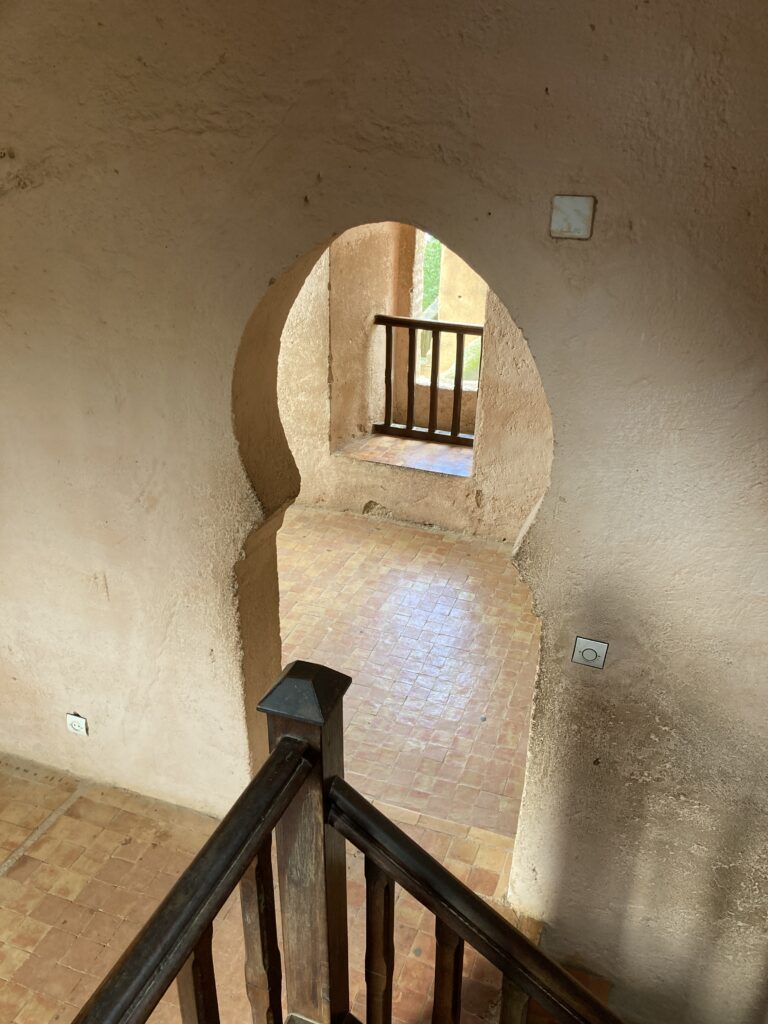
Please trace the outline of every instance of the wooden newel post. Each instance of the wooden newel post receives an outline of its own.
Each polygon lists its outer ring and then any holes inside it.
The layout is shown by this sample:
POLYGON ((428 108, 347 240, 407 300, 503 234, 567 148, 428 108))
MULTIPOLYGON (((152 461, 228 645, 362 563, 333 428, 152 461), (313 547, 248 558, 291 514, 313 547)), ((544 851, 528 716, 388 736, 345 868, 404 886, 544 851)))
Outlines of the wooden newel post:
POLYGON ((317 664, 299 661, 289 665, 276 685, 257 706, 267 715, 270 750, 285 734, 306 739, 318 752, 318 762, 276 828, 277 863, 283 938, 284 974, 288 1015, 321 1024, 340 1024, 349 1012, 346 867, 345 839, 326 823, 326 782, 334 776, 343 776, 343 698, 352 678, 317 664))

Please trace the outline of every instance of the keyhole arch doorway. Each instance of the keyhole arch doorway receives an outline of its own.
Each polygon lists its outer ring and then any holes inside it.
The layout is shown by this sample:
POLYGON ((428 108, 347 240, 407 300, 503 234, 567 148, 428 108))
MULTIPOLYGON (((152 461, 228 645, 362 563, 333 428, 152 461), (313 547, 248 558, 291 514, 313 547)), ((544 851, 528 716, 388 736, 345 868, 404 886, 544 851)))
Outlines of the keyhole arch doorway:
MULTIPOLYGON (((404 226, 389 221, 354 227, 302 257, 272 285, 248 322, 236 363, 233 391, 234 423, 243 461, 262 508, 263 517, 250 536, 237 570, 247 714, 254 766, 263 758, 264 740, 253 707, 281 668, 277 540, 287 510, 299 496, 303 503, 359 514, 372 511, 399 521, 436 526, 498 545, 499 557, 510 560, 533 520, 548 483, 552 456, 551 418, 538 374, 524 338, 500 300, 489 290, 486 315, 493 324, 484 353, 478 410, 478 446, 472 476, 457 482, 350 461, 341 450, 338 422, 342 420, 351 381, 359 384, 359 376, 344 358, 343 346, 333 351, 332 326, 353 295, 368 302, 377 268, 360 257, 404 226), (486 388, 490 402, 483 409, 486 388), (359 280, 348 277, 353 267, 359 280)), ((486 723, 519 685, 506 664, 501 674, 501 689, 489 697, 494 713, 475 716, 486 723)), ((376 345, 370 329, 375 308, 350 313, 367 320, 360 342, 376 345)), ((526 751, 506 750, 521 781, 526 751)), ((518 736, 526 737, 530 698, 516 725, 518 736)), ((369 427, 354 401, 353 424, 363 432, 369 427)), ((538 661, 538 634, 535 652, 526 651, 526 659, 538 661)), ((490 638, 491 651, 499 651, 499 640, 490 638)), ((390 271, 398 260, 380 262, 390 271)), ((528 668, 531 679, 535 678, 536 664, 528 668)))

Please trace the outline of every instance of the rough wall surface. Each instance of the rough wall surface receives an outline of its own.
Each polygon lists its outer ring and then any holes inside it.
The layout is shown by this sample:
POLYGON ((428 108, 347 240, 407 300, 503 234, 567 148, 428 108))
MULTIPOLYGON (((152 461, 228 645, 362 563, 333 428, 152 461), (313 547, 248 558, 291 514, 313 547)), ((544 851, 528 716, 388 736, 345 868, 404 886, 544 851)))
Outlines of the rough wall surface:
POLYGON ((465 257, 490 285, 526 335, 552 408, 556 446, 553 482, 526 545, 526 568, 544 621, 545 643, 515 872, 515 896, 549 921, 553 949, 582 957, 615 980, 613 1000, 629 1020, 681 1024, 760 1024, 766 1017, 765 960, 768 569, 766 565, 766 130, 768 14, 759 0, 521 5, 447 1, 440 10, 413 3, 310 3, 102 5, 31 0, 2 7, 4 132, 0 165, 1 555, 0 694, 6 748, 201 807, 222 807, 248 769, 231 566, 259 512, 238 461, 230 421, 229 387, 240 334, 257 300, 294 259, 351 225, 389 219, 423 225, 465 257), (546 232, 551 195, 562 191, 598 196, 594 237, 589 243, 551 241, 546 232), (567 657, 576 631, 611 641, 605 672, 571 666, 567 657), (92 718, 92 736, 85 742, 63 733, 63 714, 73 707, 92 718))
POLYGON ((484 280, 455 253, 447 247, 443 247, 441 263, 438 314, 438 318, 447 321, 476 324, 483 324, 488 288, 484 280))
MULTIPOLYGON (((385 348, 383 330, 372 323, 375 314, 402 315, 409 302, 408 282, 412 277, 412 258, 408 260, 402 238, 405 228, 395 222, 362 226, 343 233, 330 246, 325 317, 329 320, 329 334, 326 343, 324 375, 328 377, 331 403, 330 446, 333 451, 352 439, 369 433, 372 420, 381 417, 384 403, 385 348), (401 254, 407 266, 401 270, 401 254)), ((317 379, 308 382, 307 399, 317 390, 317 379)), ((303 347, 304 338, 297 344, 303 347)))

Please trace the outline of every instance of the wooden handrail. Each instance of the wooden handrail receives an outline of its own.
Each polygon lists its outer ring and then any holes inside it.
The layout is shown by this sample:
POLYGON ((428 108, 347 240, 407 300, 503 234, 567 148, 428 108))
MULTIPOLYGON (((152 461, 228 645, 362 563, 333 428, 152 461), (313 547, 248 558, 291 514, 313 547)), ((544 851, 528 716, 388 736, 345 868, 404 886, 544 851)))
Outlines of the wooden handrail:
POLYGON ((308 743, 292 737, 283 737, 263 766, 109 974, 76 1017, 72 1024, 143 1024, 168 988, 199 947, 204 953, 210 944, 206 940, 214 918, 226 901, 312 770, 317 757, 308 743))
POLYGON ((622 1024, 617 1017, 567 972, 553 961, 476 894, 424 850, 340 777, 332 781, 328 794, 328 822, 357 847, 386 874, 394 880, 503 972, 504 976, 529 996, 535 998, 556 1020, 565 1024, 622 1024))
POLYGON ((429 320, 407 317, 376 314, 373 322, 378 325, 388 325, 394 327, 402 327, 429 330, 438 330, 451 333, 461 333, 465 335, 478 336, 482 337, 484 332, 484 326, 480 325, 434 320, 429 320))
POLYGON ((436 915, 435 977, 432 1024, 460 1024, 464 944, 465 940, 503 972, 498 1024, 521 1024, 528 995, 538 1000, 560 1024, 620 1024, 619 1018, 343 780, 343 697, 352 679, 320 665, 299 661, 290 664, 258 707, 267 715, 271 755, 78 1016, 72 1024, 145 1024, 171 983, 176 979, 182 1024, 220 1024, 212 948, 214 919, 239 882, 246 952, 245 983, 254 1023, 281 1024, 284 999, 290 1019, 329 1024, 360 1024, 350 1012, 347 934, 346 838, 365 853, 367 1024, 392 1024, 395 953, 395 886, 397 882, 436 915), (282 956, 278 940, 271 846, 273 829, 277 836, 277 859, 282 920, 282 956))

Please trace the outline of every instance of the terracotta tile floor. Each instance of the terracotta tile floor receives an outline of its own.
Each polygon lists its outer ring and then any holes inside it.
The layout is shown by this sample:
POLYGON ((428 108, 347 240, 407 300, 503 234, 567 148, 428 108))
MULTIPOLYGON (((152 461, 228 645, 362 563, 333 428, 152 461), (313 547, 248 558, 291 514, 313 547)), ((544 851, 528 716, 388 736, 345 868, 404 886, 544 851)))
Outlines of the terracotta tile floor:
MULTIPOLYGON (((290 511, 279 537, 282 611, 286 661, 299 657, 322 661, 355 677, 345 704, 347 777, 431 853, 514 921, 515 915, 504 903, 524 767, 529 708, 538 655, 538 622, 531 609, 529 593, 502 548, 379 520, 298 508, 290 511)), ((29 763, 0 757, 0 1024, 67 1024, 217 824, 211 818, 134 794, 81 780, 29 763)), ((432 916, 399 889, 396 910, 396 991, 394 1013, 397 1024, 419 1024, 430 1016, 434 945, 432 916)), ((242 924, 234 895, 216 920, 214 950, 223 1022, 249 1020, 243 983, 242 924)), ((363 1019, 364 896, 363 857, 349 847, 350 976, 353 1011, 363 1019)), ((462 1019, 468 1024, 497 1018, 499 979, 488 963, 467 948, 462 1019)), ((152 1016, 153 1024, 179 1024, 179 1012, 173 987, 152 1016)), ((517 922, 534 934, 532 922, 517 922)))
POLYGON ((531 701, 539 655, 540 623, 532 611, 530 591, 509 559, 507 547, 368 517, 295 507, 288 512, 278 543, 284 663, 298 658, 324 663, 354 677, 345 701, 345 753, 347 778, 366 795, 440 818, 514 837, 522 792, 531 701))
POLYGON ((349 442, 339 451, 342 455, 365 461, 374 462, 454 476, 470 477, 472 473, 473 459, 472 448, 390 436, 381 434, 375 434, 349 442))
MULTIPOLYGON (((0 1021, 4 1024, 65 1024, 69 1022, 215 827, 215 819, 124 791, 65 776, 37 764, 0 757, 0 808, 5 860, 0 863, 0 1021)), ((381 805, 417 841, 496 904, 504 893, 503 874, 510 856, 510 841, 476 829, 381 805)), ((395 1018, 401 1024, 419 1024, 429 1018, 434 957, 434 917, 399 889, 396 907, 396 977, 395 1018)), ((242 926, 237 898, 231 898, 215 922, 214 952, 222 1022, 248 1021, 249 1015, 243 981, 242 926)), ((348 846, 351 999, 355 1013, 364 1019, 364 880, 362 855, 348 846)), ((475 1024, 494 1015, 499 990, 498 972, 468 948, 465 960, 464 1023, 475 1024)), ((170 989, 152 1016, 153 1024, 180 1024, 175 988, 170 989)), ((499 910, 516 922, 513 912, 499 903, 499 910)), ((531 922, 517 922, 527 930, 537 932, 531 922)))

